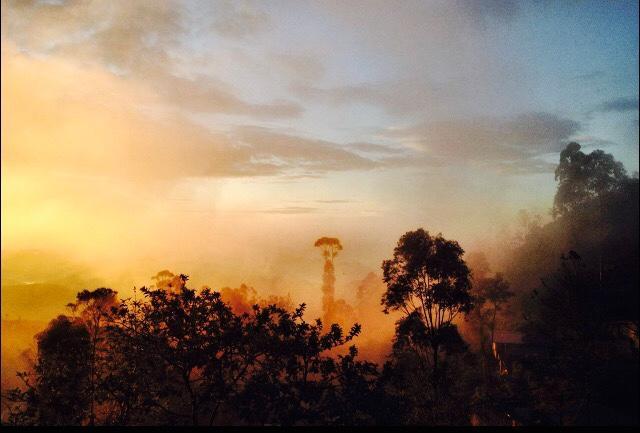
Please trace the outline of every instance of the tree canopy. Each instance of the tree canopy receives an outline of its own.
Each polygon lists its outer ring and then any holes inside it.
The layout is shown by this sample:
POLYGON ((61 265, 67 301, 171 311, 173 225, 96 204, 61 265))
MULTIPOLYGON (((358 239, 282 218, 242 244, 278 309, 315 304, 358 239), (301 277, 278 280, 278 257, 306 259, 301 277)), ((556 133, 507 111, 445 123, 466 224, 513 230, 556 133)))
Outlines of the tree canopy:
POLYGON ((618 190, 623 182, 629 178, 621 162, 615 160, 612 155, 600 150, 595 150, 588 154, 583 153, 579 144, 575 142, 570 142, 561 153, 559 164, 555 171, 555 178, 559 184, 554 200, 553 213, 557 216, 565 215, 592 200, 601 196, 606 193, 618 190))

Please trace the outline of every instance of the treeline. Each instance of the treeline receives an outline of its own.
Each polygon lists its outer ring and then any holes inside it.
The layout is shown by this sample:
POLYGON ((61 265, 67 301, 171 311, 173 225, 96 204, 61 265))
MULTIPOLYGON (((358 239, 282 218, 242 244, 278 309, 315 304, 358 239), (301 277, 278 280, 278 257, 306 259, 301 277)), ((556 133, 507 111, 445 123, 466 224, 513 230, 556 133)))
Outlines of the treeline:
POLYGON ((359 331, 357 326, 345 334, 338 325, 324 331, 321 323, 306 323, 303 318, 304 305, 291 312, 275 306, 260 307, 256 305, 251 313, 235 314, 216 292, 206 289, 199 291, 182 287, 174 291, 141 288, 143 300, 117 301, 115 292, 109 289, 81 292, 74 306, 80 312, 77 318, 58 316, 38 338, 38 357, 34 371, 34 382, 25 374, 26 391, 13 390, 12 400, 24 402, 21 409, 11 414, 10 421, 19 424, 121 424, 211 425, 225 423, 276 424, 318 423, 319 419, 344 423, 357 422, 357 405, 361 400, 343 401, 350 392, 373 392, 372 379, 375 369, 369 364, 355 360, 355 351, 333 358, 326 355, 331 349, 348 343, 359 331))
POLYGON ((562 152, 556 175, 559 185, 553 208, 553 221, 544 225, 532 224, 501 273, 493 274, 476 264, 471 270, 458 243, 420 229, 402 235, 390 259, 381 264, 386 287, 379 309, 400 314, 391 351, 382 366, 359 358, 355 344, 361 325, 343 329, 341 325, 304 320, 304 304, 296 308, 279 299, 256 304, 249 311, 234 309, 218 291, 189 289, 186 275, 176 276, 165 285, 141 289, 139 298, 119 300, 115 291, 107 288, 81 292, 70 306, 74 315, 56 317, 37 338, 37 355, 32 369, 19 374, 25 385, 6 392, 3 423, 23 425, 418 425, 516 424, 583 425, 638 423, 638 177, 627 175, 621 164, 601 150, 586 154, 573 142, 562 152), (496 361, 497 333, 506 329, 522 333, 514 356, 505 370, 496 361))

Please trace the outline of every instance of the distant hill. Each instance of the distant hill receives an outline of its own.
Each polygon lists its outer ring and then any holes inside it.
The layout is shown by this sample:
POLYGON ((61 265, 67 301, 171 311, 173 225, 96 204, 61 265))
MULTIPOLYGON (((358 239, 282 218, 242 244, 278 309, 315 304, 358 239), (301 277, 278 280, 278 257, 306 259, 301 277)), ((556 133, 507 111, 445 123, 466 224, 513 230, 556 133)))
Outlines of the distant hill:
POLYGON ((100 280, 94 277, 88 268, 58 255, 38 250, 27 250, 9 253, 3 251, 1 264, 2 268, 1 288, 2 302, 1 312, 3 319, 48 320, 65 311, 65 305, 73 300, 77 292, 86 288, 94 288, 100 286, 100 280))

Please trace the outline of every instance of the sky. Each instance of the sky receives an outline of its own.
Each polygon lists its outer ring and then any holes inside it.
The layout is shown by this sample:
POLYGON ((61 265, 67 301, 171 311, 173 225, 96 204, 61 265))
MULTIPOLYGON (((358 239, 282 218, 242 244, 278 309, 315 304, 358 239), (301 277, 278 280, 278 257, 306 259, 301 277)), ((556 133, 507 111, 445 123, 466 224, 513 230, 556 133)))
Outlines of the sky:
MULTIPOLYGON (((352 297, 354 284, 379 267, 404 232, 421 227, 459 241, 467 252, 494 246, 512 228, 521 209, 548 215, 555 189, 554 170, 561 148, 576 140, 588 151, 600 148, 620 159, 630 173, 638 172, 638 2, 467 0, 425 1, 124 1, 2 1, 2 230, 3 278, 13 270, 4 259, 26 251, 43 252, 90 269, 92 275, 126 293, 162 269, 189 274, 194 285, 237 286, 244 282, 266 292, 286 295, 319 306, 322 260, 313 243, 320 236, 339 236, 345 249, 336 261, 338 296, 352 297)), ((48 277, 22 269, 7 278, 26 287, 48 277)))

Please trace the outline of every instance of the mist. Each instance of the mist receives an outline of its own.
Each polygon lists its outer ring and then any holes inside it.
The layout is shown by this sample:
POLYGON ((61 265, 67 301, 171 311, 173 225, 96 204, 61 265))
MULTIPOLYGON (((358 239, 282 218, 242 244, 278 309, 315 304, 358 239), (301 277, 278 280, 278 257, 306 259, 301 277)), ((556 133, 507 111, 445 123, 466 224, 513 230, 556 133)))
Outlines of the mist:
POLYGON ((451 0, 405 1, 399 4, 377 1, 117 1, 84 0, 71 2, 2 0, 1 227, 2 402, 2 423, 30 424, 203 424, 293 424, 542 425, 636 423, 638 414, 628 407, 637 395, 625 388, 638 373, 631 365, 637 360, 638 248, 638 3, 632 1, 613 4, 451 0), (77 358, 57 349, 68 343, 77 348, 77 358), (78 370, 77 382, 57 373, 78 370), (51 400, 47 386, 67 397, 51 400), (189 346, 193 341, 206 341, 207 349, 189 346), (210 373, 219 365, 223 380, 210 373))

